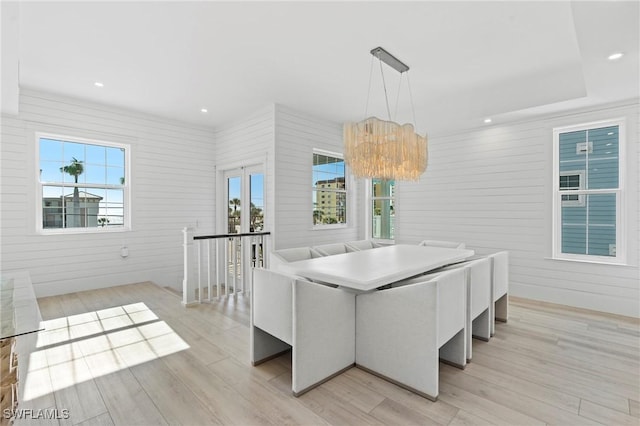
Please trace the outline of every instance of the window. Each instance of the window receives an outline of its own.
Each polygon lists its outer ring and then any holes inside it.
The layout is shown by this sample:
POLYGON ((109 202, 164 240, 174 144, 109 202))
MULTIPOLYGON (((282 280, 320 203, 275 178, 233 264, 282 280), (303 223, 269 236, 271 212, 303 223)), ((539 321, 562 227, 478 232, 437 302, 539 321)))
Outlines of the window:
MULTIPOLYGON (((576 190, 580 190, 584 189, 584 171, 581 170, 577 171, 568 171, 560 172, 559 185, 559 191, 576 190)), ((568 207, 573 206, 580 207, 584 207, 584 195, 572 194, 574 195, 561 195, 562 203, 563 207, 568 207)))
POLYGON ((116 144, 48 135, 37 135, 40 193, 37 210, 41 213, 38 227, 47 233, 97 231, 128 228, 128 175, 127 171, 128 159, 128 147, 116 144))
POLYGON ((344 225, 347 221, 347 183, 345 177, 345 163, 342 155, 318 150, 314 150, 313 157, 312 176, 313 226, 323 227, 327 225, 344 225))
POLYGON ((622 182, 621 161, 624 145, 624 124, 622 120, 616 120, 557 129, 554 130, 554 241, 553 254, 554 258, 613 263, 624 263, 624 251, 622 209, 624 192, 622 182))
POLYGON ((394 214, 395 180, 372 179, 371 184, 371 204, 372 208, 371 217, 371 238, 376 239, 383 239, 394 240, 394 214))

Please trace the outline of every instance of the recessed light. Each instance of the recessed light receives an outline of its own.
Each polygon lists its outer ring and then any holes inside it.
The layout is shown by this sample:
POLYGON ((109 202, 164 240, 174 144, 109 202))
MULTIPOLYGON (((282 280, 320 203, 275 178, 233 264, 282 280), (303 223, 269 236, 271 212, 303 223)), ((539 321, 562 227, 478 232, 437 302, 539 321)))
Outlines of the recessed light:
POLYGON ((624 54, 620 52, 615 52, 617 53, 614 53, 609 56, 608 55, 608 60, 610 60, 612 61, 620 59, 624 54))
POLYGON ((209 111, 205 108, 201 108, 200 112, 201 111, 202 113, 206 113, 209 111))
POLYGON ((486 118, 485 120, 484 118, 484 123, 485 123, 487 124, 492 122, 492 119, 490 118, 486 118))
POLYGON ((102 88, 103 86, 104 88, 104 84, 102 82, 96 81, 95 83, 94 81, 94 86, 102 88))
POLYGON ((608 132, 607 135, 612 135, 615 133, 612 132, 608 132))
POLYGON ((607 143, 606 146, 610 146, 613 144, 611 143, 607 143))

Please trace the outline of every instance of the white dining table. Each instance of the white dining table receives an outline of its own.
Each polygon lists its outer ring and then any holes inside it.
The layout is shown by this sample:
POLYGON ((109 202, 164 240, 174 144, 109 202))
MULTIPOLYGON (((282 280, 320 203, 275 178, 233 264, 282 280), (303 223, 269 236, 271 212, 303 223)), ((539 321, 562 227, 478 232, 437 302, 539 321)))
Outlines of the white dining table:
POLYGON ((291 262, 286 265, 286 269, 293 274, 315 281, 336 285, 358 291, 368 291, 454 263, 461 262, 475 254, 474 250, 423 246, 402 244, 397 244, 377 248, 291 262))

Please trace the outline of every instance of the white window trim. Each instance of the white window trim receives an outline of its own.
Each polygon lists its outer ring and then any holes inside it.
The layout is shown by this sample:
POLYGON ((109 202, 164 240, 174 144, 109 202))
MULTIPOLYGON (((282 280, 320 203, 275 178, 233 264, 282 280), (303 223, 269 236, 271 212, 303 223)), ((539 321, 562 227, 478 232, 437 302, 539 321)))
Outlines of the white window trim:
MULTIPOLYGON (((346 195, 346 212, 345 223, 339 224, 313 224, 313 213, 314 209, 313 202, 313 196, 311 200, 311 210, 312 214, 310 215, 311 229, 314 230, 327 230, 344 229, 349 227, 351 222, 351 211, 353 207, 353 204, 351 195, 354 183, 349 177, 347 166, 345 161, 345 180, 346 190, 340 190, 324 189, 328 192, 344 192, 346 195)), ((312 159, 314 154, 324 155, 342 159, 344 160, 344 154, 342 153, 316 148, 312 148, 312 159)), ((311 188, 311 192, 313 195, 313 191, 318 191, 320 190, 312 185, 311 188)), ((312 163, 311 168, 313 174, 313 165, 312 163)))
POLYGON ((87 234, 110 233, 115 233, 131 231, 131 199, 130 194, 131 182, 131 145, 95 139, 69 136, 44 132, 35 132, 35 168, 34 172, 36 189, 35 192, 35 207, 36 211, 35 220, 35 229, 37 234, 48 235, 87 234), (124 216, 123 220, 124 224, 122 227, 71 228, 43 228, 43 204, 42 193, 43 185, 40 180, 40 138, 51 139, 85 144, 111 147, 124 149, 125 155, 125 176, 123 200, 124 200, 123 212, 124 216))
POLYGON ((553 211, 552 216, 553 220, 552 233, 552 260, 565 260, 590 263, 621 265, 626 265, 627 244, 626 240, 625 189, 626 167, 626 121, 623 117, 613 119, 568 126, 553 128, 553 192, 552 205, 553 211), (618 189, 568 190, 559 190, 559 178, 561 174, 559 170, 559 136, 563 133, 606 127, 618 126, 618 189), (583 195, 606 194, 616 194, 616 256, 603 256, 562 253, 562 236, 561 223, 562 207, 561 196, 573 194, 583 195))

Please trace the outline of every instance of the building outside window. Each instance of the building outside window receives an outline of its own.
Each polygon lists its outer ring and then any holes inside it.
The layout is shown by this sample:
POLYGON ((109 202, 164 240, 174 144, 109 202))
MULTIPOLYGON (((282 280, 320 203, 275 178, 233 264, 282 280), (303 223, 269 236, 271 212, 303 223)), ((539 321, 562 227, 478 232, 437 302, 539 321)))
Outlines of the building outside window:
POLYGON ((395 187, 395 180, 371 179, 371 204, 372 208, 371 215, 371 238, 376 239, 394 240, 394 225, 395 213, 394 209, 395 187))
POLYGON ((347 221, 347 183, 345 177, 345 163, 341 154, 327 152, 314 149, 313 158, 312 174, 313 226, 322 227, 329 225, 344 225, 347 221))
POLYGON ((554 258, 613 263, 624 263, 624 251, 622 209, 624 192, 620 161, 624 147, 624 122, 617 120, 556 129, 554 131, 554 169, 555 173, 554 186, 554 258))
POLYGON ((127 166, 128 147, 107 142, 91 141, 68 137, 39 134, 37 138, 40 194, 38 198, 38 211, 42 213, 37 227, 45 232, 63 232, 96 231, 127 228, 129 219, 127 214, 128 202, 128 185, 127 166))

